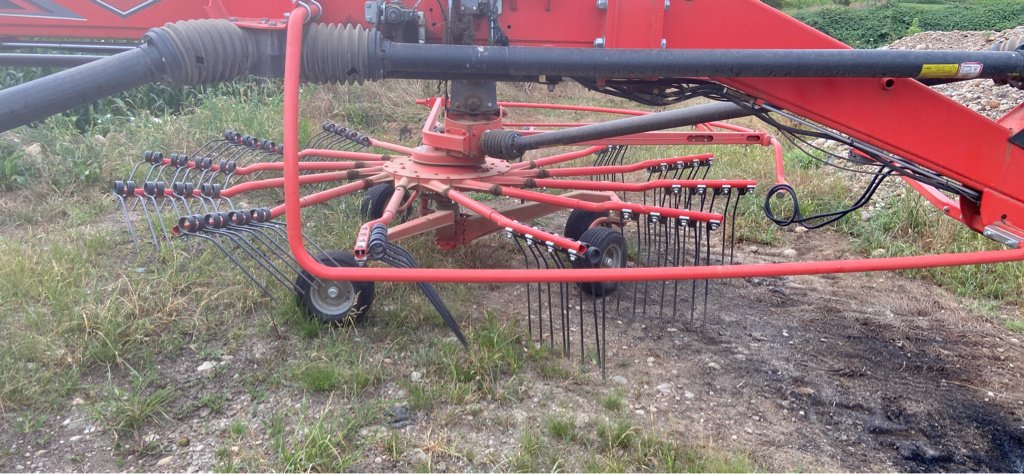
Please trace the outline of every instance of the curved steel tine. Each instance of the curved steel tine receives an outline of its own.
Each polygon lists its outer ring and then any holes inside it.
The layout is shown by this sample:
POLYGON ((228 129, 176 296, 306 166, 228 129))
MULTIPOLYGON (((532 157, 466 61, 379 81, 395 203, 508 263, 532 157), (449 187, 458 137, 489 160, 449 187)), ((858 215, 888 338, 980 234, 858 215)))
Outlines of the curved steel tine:
POLYGON ((162 170, 166 165, 161 162, 160 164, 155 164, 157 163, 152 164, 145 177, 141 182, 152 181, 154 171, 158 173, 157 176, 162 172, 162 170))
POLYGON ((143 160, 144 161, 137 162, 132 168, 126 180, 135 180, 135 174, 137 173, 138 169, 144 165, 148 164, 151 166, 153 165, 149 163, 143 160))
MULTIPOLYGON (((287 250, 271 236, 263 233, 262 228, 248 225, 241 225, 228 227, 236 232, 242 232, 250 234, 262 244, 272 255, 278 259, 293 272, 298 276, 310 283, 314 282, 314 278, 307 277, 305 273, 302 269, 292 257, 290 251, 287 250)), ((299 289, 295 288, 296 292, 299 289)))
POLYGON ((272 276, 276 280, 287 288, 292 288, 295 283, 289 281, 281 275, 280 270, 261 254, 257 252, 254 246, 243 237, 232 232, 227 231, 223 229, 207 229, 203 231, 215 235, 219 235, 227 238, 250 257, 255 262, 272 276))
POLYGON ((122 196, 115 194, 118 203, 117 205, 119 209, 123 211, 126 226, 131 237, 137 254, 140 251, 137 236, 132 223, 130 217, 124 198, 122 196))
POLYGON ((166 240, 171 241, 170 234, 167 232, 162 215, 160 212, 160 207, 157 202, 154 196, 147 195, 149 198, 153 206, 153 210, 152 210, 156 217, 156 220, 166 240))
POLYGON ((239 269, 268 297, 272 296, 272 294, 266 286, 261 282, 244 266, 216 239, 210 236, 197 232, 186 234, 188 235, 203 239, 211 242, 239 269))
MULTIPOLYGON (((528 334, 532 342, 533 339, 533 329, 532 325, 533 307, 531 295, 532 284, 526 283, 527 316, 528 320, 528 334)), ((529 258, 518 235, 514 234, 510 231, 507 231, 507 236, 515 242, 520 252, 524 259, 524 266, 527 268, 531 268, 529 264, 529 258)))
POLYGON ((143 210, 143 216, 147 223, 150 230, 153 245, 159 249, 160 247, 159 241, 148 209, 148 206, 143 196, 137 196, 137 203, 141 203, 143 210))

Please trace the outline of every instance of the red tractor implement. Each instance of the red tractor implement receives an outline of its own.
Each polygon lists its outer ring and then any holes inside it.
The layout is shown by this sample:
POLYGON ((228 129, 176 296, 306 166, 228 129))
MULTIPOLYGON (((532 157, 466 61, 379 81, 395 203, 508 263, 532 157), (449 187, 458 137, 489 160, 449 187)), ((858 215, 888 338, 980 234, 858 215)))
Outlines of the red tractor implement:
POLYGON ((995 122, 931 90, 930 85, 983 78, 1011 87, 1024 87, 1024 48, 1018 40, 987 51, 855 50, 755 0, 447 0, 304 0, 11 0, 0 3, 2 65, 72 67, 64 71, 0 91, 0 130, 7 130, 146 83, 201 85, 253 75, 283 78, 283 135, 281 141, 230 131, 189 153, 149 152, 113 190, 131 235, 159 245, 181 239, 205 240, 217 248, 267 294, 273 281, 295 292, 309 315, 331 322, 364 318, 373 301, 375 281, 415 282, 463 344, 456 316, 446 307, 431 282, 525 283, 530 332, 569 353, 594 343, 599 364, 604 364, 607 313, 666 314, 692 321, 705 314, 713 279, 895 270, 1024 260, 1024 108, 1019 107, 995 122), (822 227, 864 206, 887 178, 900 177, 949 217, 1006 246, 1006 250, 906 257, 768 264, 734 264, 737 211, 742 200, 763 199, 766 218, 781 226, 822 227), (427 110, 418 143, 390 143, 330 121, 304 145, 299 143, 299 89, 301 82, 357 84, 394 78, 450 81, 450 92, 419 101, 427 110), (872 166, 863 195, 844 209, 805 216, 783 167, 783 140, 805 150, 822 138, 851 148, 851 155, 833 158, 872 166), (549 84, 573 80, 593 91, 653 106, 699 103, 655 113, 594 107, 501 102, 496 85, 500 80, 549 84), (772 149, 775 182, 708 178, 713 154, 634 159, 630 155, 668 145, 744 145, 772 149), (441 249, 453 249, 494 233, 510 240, 508 256, 495 258, 499 268, 422 268, 401 241, 430 233, 441 249), (359 195, 364 218, 350 249, 325 250, 303 233, 303 208, 359 195), (611 119, 597 123, 513 121, 516 110, 525 108, 606 114, 611 119), (757 117, 779 136, 724 122, 740 117, 757 117), (539 218, 570 210, 563 228, 545 229, 536 224, 539 218), (284 200, 257 207, 235 205, 268 196, 267 190, 279 190, 284 200), (88 54, 18 54, 28 48, 88 54), (785 216, 771 202, 788 202, 785 216))

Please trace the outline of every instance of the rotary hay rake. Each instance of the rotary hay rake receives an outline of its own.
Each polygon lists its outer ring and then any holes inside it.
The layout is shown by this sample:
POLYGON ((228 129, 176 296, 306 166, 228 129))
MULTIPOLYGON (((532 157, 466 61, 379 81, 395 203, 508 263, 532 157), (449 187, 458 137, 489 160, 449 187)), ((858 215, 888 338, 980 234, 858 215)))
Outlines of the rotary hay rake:
MULTIPOLYGON (((0 8, 0 18, 10 35, 127 38, 145 31, 144 43, 110 56, 0 56, 8 64, 82 65, 0 93, 0 129, 5 130, 153 80, 195 86, 252 74, 284 78, 283 139, 279 142, 231 131, 189 153, 150 152, 112 189, 132 239, 160 246, 176 240, 200 241, 216 247, 267 295, 276 283, 295 293, 308 313, 328 323, 364 319, 374 299, 374 281, 415 282, 458 339, 467 344, 456 320, 431 283, 523 283, 530 336, 585 359, 588 343, 599 366, 604 367, 607 314, 704 320, 713 279, 907 269, 1023 260, 1024 206, 1024 107, 994 122, 930 91, 928 85, 984 77, 1015 88, 1024 86, 1024 48, 1016 40, 987 51, 856 51, 754 0, 625 1, 525 1, 455 0, 435 6, 403 1, 265 1, 239 4, 232 0, 149 1, 130 9, 86 8, 85 18, 59 3, 26 1, 0 8), (948 216, 1005 245, 1009 250, 894 258, 753 265, 734 264, 737 208, 757 190, 755 181, 708 179, 712 154, 635 159, 630 156, 643 147, 728 144, 768 147, 774 152, 775 179, 762 196, 766 218, 781 226, 824 227, 866 204, 886 178, 897 175, 948 216), (298 141, 299 83, 360 83, 390 77, 451 81, 451 93, 421 101, 429 110, 417 146, 388 143, 330 121, 301 148, 298 141), (761 120, 802 151, 815 139, 833 140, 851 148, 851 155, 832 158, 868 166, 871 178, 862 195, 846 209, 805 216, 783 170, 782 144, 770 134, 722 122, 749 115, 761 120), (569 78, 599 92, 658 107, 701 98, 711 102, 657 113, 588 107, 498 102, 496 81, 526 81, 554 85, 569 78), (508 266, 498 269, 422 268, 401 242, 428 233, 441 249, 453 249, 494 233, 511 240, 508 266), (302 209, 357 196, 363 218, 350 251, 324 249, 303 232, 302 209), (622 115, 614 120, 589 124, 513 122, 508 113, 523 107, 622 115), (540 218, 569 210, 564 226, 542 227, 540 218), (265 202, 269 207, 238 206, 243 202, 265 202), (785 214, 771 203, 786 202, 785 214)), ((96 52, 97 43, 81 43, 72 49, 96 52)), ((19 45, 59 47, 69 45, 21 41, 19 45)))
MULTIPOLYGON (((327 251, 307 236, 302 238, 321 263, 333 267, 356 267, 376 263, 396 268, 416 268, 417 260, 397 243, 430 232, 439 248, 449 250, 495 233, 512 240, 523 269, 670 267, 731 263, 734 257, 735 219, 740 200, 753 194, 756 183, 751 180, 708 180, 713 154, 700 154, 637 161, 627 158, 631 147, 704 144, 771 146, 781 167, 782 146, 769 134, 722 123, 702 124, 688 132, 662 132, 626 138, 612 137, 578 150, 527 160, 503 160, 481 156, 468 165, 423 146, 412 148, 379 140, 329 121, 298 153, 303 208, 358 195, 360 214, 365 218, 352 251, 327 251), (527 223, 564 210, 571 211, 561 229, 547 230, 527 223), (473 196, 504 197, 511 204, 493 209, 473 196)), ((326 281, 304 271, 290 254, 285 229, 276 219, 286 214, 285 206, 241 209, 232 200, 280 199, 285 180, 267 175, 284 171, 278 142, 230 131, 187 154, 147 151, 125 179, 114 182, 113 193, 136 248, 140 234, 156 247, 179 240, 198 239, 215 247, 269 297, 273 283, 295 292, 307 313, 326 322, 363 321, 376 296, 373 282, 326 281)), ((710 281, 673 281, 621 283, 613 281, 569 283, 526 283, 527 326, 531 334, 570 355, 576 344, 583 359, 587 341, 593 342, 597 361, 603 364, 605 321, 609 312, 629 317, 681 314, 693 322, 697 314, 706 315, 710 281)), ((443 133, 446 97, 419 101, 431 109, 421 130, 435 139, 458 139, 460 134, 443 133)), ((498 103, 505 111, 524 108, 634 115, 645 113, 628 110, 546 104, 498 103)), ((466 341, 454 317, 429 283, 418 285, 461 343, 466 341)), ((503 128, 527 134, 534 130, 566 128, 567 123, 505 122, 503 128)))

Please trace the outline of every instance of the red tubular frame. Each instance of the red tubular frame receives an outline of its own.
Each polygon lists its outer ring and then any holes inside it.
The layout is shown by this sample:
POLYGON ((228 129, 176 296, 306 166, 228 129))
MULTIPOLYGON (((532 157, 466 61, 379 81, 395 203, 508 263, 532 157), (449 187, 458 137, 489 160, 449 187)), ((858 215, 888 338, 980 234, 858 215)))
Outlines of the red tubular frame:
MULTIPOLYGON (((283 207, 288 216, 286 229, 290 248, 301 267, 318 277, 330 280, 373 281, 489 283, 548 282, 576 282, 714 279, 879 271, 1006 262, 1024 260, 1024 249, 873 259, 745 265, 727 265, 695 267, 639 268, 626 271, 619 269, 595 269, 527 270, 350 268, 329 267, 316 260, 305 247, 302 233, 301 208, 308 199, 300 197, 298 125, 299 94, 302 34, 306 11, 300 8, 293 11, 288 22, 284 87, 284 185, 285 203, 283 207)), ((369 179, 336 188, 333 194, 341 195, 365 188, 369 179)))

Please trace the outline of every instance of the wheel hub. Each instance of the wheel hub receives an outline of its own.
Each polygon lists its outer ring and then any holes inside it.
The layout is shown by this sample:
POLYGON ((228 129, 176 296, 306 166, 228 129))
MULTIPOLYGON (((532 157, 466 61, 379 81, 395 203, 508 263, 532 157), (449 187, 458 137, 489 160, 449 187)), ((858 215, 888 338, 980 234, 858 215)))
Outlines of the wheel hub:
MULTIPOLYGON (((415 180, 423 179, 432 180, 467 180, 483 178, 504 174, 511 169, 511 165, 508 161, 492 158, 485 158, 482 164, 463 164, 456 162, 449 164, 441 165, 424 163, 414 157, 400 157, 394 158, 383 165, 384 171, 398 177, 403 177, 415 180)), ((422 146, 415 148, 417 152, 433 154, 442 152, 431 147, 422 146)))
POLYGON ((349 311, 355 304, 356 296, 354 288, 350 282, 327 282, 319 281, 314 283, 310 296, 311 301, 317 308, 325 313, 332 314, 340 314, 349 311))

